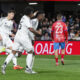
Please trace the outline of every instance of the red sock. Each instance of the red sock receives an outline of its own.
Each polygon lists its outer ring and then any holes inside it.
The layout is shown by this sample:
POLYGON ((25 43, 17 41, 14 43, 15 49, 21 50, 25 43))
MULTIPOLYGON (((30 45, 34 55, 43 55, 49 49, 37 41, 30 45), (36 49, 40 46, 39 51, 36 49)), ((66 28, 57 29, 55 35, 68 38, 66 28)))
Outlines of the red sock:
POLYGON ((55 58, 56 63, 58 63, 58 58, 55 58))
POLYGON ((61 54, 61 59, 64 59, 64 54, 61 54))

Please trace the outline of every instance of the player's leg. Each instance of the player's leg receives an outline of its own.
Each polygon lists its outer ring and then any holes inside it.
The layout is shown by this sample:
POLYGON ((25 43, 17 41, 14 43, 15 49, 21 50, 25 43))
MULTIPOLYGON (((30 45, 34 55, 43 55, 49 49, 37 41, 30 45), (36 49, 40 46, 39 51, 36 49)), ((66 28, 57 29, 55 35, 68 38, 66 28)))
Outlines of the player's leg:
POLYGON ((34 52, 30 51, 27 56, 26 61, 26 68, 25 72, 31 74, 35 74, 38 73, 32 70, 34 61, 34 58, 33 53, 34 52))
POLYGON ((54 43, 54 50, 55 56, 56 66, 58 66, 59 65, 58 60, 58 55, 59 43, 54 43))
MULTIPOLYGON (((13 68, 14 70, 18 69, 22 69, 23 68, 18 68, 21 66, 17 65, 17 57, 18 56, 14 55, 12 59, 13 64, 13 68)), ((6 51, 8 54, 9 55, 10 54, 12 50, 8 49, 6 49, 6 51)), ((6 57, 6 61, 7 63, 7 59, 6 57)), ((17 53, 13 53, 15 54, 17 53)))
POLYGON ((35 56, 35 53, 33 51, 33 56, 32 61, 31 68, 33 68, 35 56))
MULTIPOLYGON (((17 60, 16 62, 17 58, 15 57, 13 57, 12 61, 13 60, 14 67, 13 68, 14 70, 18 69, 22 69, 24 68, 19 65, 17 65, 17 60)), ((13 52, 15 55, 16 54, 18 54, 14 56, 21 57, 19 56, 21 56, 23 51, 24 51, 23 48, 23 47, 20 46, 18 51, 17 52, 17 53, 15 51, 15 54, 14 52, 13 50, 13 52)))
POLYGON ((25 72, 30 73, 32 73, 32 69, 33 65, 32 67, 33 61, 33 51, 32 51, 28 52, 28 54, 26 60, 26 68, 25 72))
POLYGON ((12 50, 12 53, 15 54, 15 55, 12 59, 14 65, 13 69, 15 70, 18 69, 22 69, 24 68, 18 65, 17 64, 17 60, 16 56, 17 51, 16 50, 12 50))
POLYGON ((32 70, 33 66, 33 59, 34 61, 33 57, 34 59, 33 52, 34 54, 34 49, 30 40, 28 39, 26 40, 25 41, 25 45, 23 42, 22 44, 24 48, 25 50, 26 48, 26 52, 28 52, 26 59, 26 68, 25 72, 31 74, 35 74, 36 72, 32 70))
POLYGON ((11 54, 8 55, 3 65, 2 66, 2 74, 5 74, 5 70, 7 66, 14 56, 15 55, 11 53, 11 54))
POLYGON ((64 65, 64 61, 65 49, 65 42, 59 44, 61 44, 61 50, 62 48, 61 53, 61 61, 62 65, 64 65))
MULTIPOLYGON (((7 37, 6 48, 6 52, 9 54, 11 54, 12 50, 13 43, 10 38, 7 37)), ((14 67, 13 67, 14 69, 17 65, 17 59, 15 55, 14 55, 12 59, 14 67)), ((5 59, 7 60, 7 58, 5 59)), ((6 62, 7 62, 8 61, 6 61, 6 62)))
POLYGON ((9 47, 10 51, 10 54, 9 54, 4 62, 4 64, 2 66, 2 73, 5 74, 5 69, 7 65, 12 59, 14 55, 14 53, 13 55, 11 49, 13 48, 11 47, 10 46, 8 43, 9 46, 7 46, 8 41, 9 39, 9 38, 3 35, 2 41, 4 46, 6 46, 7 50, 9 47))
POLYGON ((12 53, 15 54, 15 55, 12 59, 14 66, 13 68, 14 70, 19 69, 23 69, 23 67, 22 67, 18 65, 17 66, 17 61, 16 54, 18 54, 20 57, 21 54, 22 52, 18 50, 22 50, 19 43, 15 42, 14 43, 12 49, 12 53), (19 55, 19 54, 20 54, 20 55, 19 55))
POLYGON ((3 46, 3 41, 1 33, 0 35, 0 53, 3 52, 5 52, 5 46, 3 46))
POLYGON ((20 53, 17 51, 14 53, 12 53, 16 55, 12 58, 13 64, 13 68, 14 70, 19 69, 23 69, 23 67, 21 67, 21 66, 17 64, 17 58, 16 54, 18 54, 18 56, 21 52, 20 53))
MULTIPOLYGON (((35 51, 34 53, 33 51, 33 60, 32 61, 31 68, 32 68, 34 64, 35 55, 35 51)), ((34 41, 32 41, 33 50, 34 51, 34 41)))
MULTIPOLYGON (((12 53, 12 47, 7 46, 7 49, 9 49, 8 52, 9 50, 9 54, 4 62, 4 64, 2 66, 2 73, 5 74, 5 70, 7 66, 13 58, 14 57, 16 53, 12 53)), ((20 45, 15 45, 18 47, 20 45)))

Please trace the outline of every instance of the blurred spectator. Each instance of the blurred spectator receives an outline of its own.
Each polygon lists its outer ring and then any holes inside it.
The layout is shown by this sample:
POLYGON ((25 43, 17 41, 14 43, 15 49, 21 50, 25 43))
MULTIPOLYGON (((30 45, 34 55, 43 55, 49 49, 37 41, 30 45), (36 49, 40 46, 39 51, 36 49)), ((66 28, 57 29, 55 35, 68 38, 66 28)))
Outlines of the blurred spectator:
POLYGON ((48 34, 49 33, 45 33, 41 38, 41 40, 50 40, 50 38, 48 34))
POLYGON ((73 22, 73 18, 70 14, 69 18, 69 22, 71 26, 73 22))
POLYGON ((70 37, 70 39, 73 39, 75 37, 74 30, 71 30, 70 37))
POLYGON ((66 16, 63 16, 62 19, 63 22, 66 22, 66 16))

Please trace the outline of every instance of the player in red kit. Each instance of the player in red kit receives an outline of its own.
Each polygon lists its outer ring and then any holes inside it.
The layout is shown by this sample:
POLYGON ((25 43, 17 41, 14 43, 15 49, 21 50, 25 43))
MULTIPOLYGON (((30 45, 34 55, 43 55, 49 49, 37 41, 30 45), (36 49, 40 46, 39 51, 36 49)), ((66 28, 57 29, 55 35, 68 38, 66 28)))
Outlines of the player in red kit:
POLYGON ((64 65, 64 61, 65 49, 65 41, 67 44, 68 40, 68 33, 66 24, 63 22, 62 21, 62 16, 63 15, 59 14, 57 16, 57 21, 52 25, 52 29, 51 33, 52 41, 54 41, 54 48, 55 56, 56 66, 58 66, 59 65, 58 60, 58 52, 60 46, 62 50, 61 51, 61 61, 62 65, 64 65))

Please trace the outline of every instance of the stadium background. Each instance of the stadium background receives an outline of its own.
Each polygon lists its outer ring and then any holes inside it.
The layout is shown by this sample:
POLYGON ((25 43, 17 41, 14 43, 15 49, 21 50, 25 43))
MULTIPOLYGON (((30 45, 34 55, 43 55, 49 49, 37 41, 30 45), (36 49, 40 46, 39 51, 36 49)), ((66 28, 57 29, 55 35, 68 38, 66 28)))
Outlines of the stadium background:
MULTIPOLYGON (((80 80, 80 56, 78 55, 74 55, 76 56, 72 55, 68 54, 69 55, 65 55, 65 65, 63 66, 61 65, 60 60, 60 55, 59 57, 59 61, 60 65, 56 67, 54 59, 54 56, 50 55, 52 53, 49 53, 49 55, 36 55, 35 61, 33 69, 39 73, 34 75, 29 75, 24 73, 25 67, 25 61, 26 57, 27 56, 23 55, 19 58, 18 59, 18 64, 24 67, 24 69, 22 70, 13 70, 13 66, 12 62, 9 64, 6 70, 6 75, 2 75, 0 70, 0 80, 80 80)), ((72 44, 67 48, 69 48, 69 53, 72 49, 72 45, 73 45, 73 50, 74 54, 78 54, 79 53, 80 55, 80 50, 79 50, 80 45, 79 36, 79 26, 80 18, 79 20, 80 9, 79 2, 38 2, 38 5, 31 6, 35 8, 35 10, 38 9, 42 9, 45 11, 46 15, 46 18, 49 20, 46 22, 47 21, 43 22, 46 23, 48 22, 48 26, 43 29, 43 33, 44 31, 48 33, 49 38, 42 41, 40 39, 41 46, 43 42, 44 43, 42 47, 45 47, 45 45, 52 45, 52 44, 49 33, 46 31, 50 31, 48 30, 49 24, 50 22, 51 24, 53 20, 54 22, 56 18, 55 19, 56 13, 61 12, 65 15, 68 21, 70 15, 71 16, 72 14, 72 17, 68 23, 69 34, 71 33, 71 37, 69 36, 70 40, 69 43, 74 43, 72 44), (76 17, 78 17, 77 19, 78 25, 76 28, 74 25, 76 22, 76 17), (74 29, 73 30, 73 31, 70 30, 74 29), (78 31, 78 33, 75 32, 78 31)), ((16 0, 17 2, 12 1, 14 0, 9 0, 12 2, 9 2, 6 0, 3 2, 3 0, 2 1, 0 4, 0 14, 3 13, 4 13, 4 17, 6 13, 9 8, 15 8, 16 10, 16 15, 14 19, 16 23, 14 25, 15 28, 14 33, 16 32, 16 29, 20 19, 22 15, 22 13, 24 9, 24 7, 28 6, 28 3, 30 2, 23 2, 22 1, 23 0, 16 0), (18 1, 20 1, 22 2, 20 2, 18 1)), ((0 55, 0 66, 3 64, 6 57, 6 55, 0 55)), ((44 49, 40 52, 42 52, 46 51, 47 52, 48 51, 44 49)), ((40 26, 38 27, 42 29, 43 26, 38 25, 40 26)), ((36 39, 38 40, 41 38, 39 37, 36 39)), ((49 48, 48 52, 50 50, 49 48)), ((37 43, 36 41, 36 43, 35 46, 37 43)), ((48 53, 44 53, 46 54, 48 53)), ((1 67, 0 68, 1 71, 1 67)), ((65 21, 65 18, 64 19, 65 21)))
MULTIPOLYGON (((25 1, 21 2, 17 1, 18 2, 0 2, 0 13, 1 17, 7 16, 6 15, 7 11, 10 9, 15 9, 16 13, 14 20, 14 24, 13 26, 14 28, 13 33, 15 34, 18 28, 18 25, 21 17, 22 17, 24 9, 25 8, 28 6, 32 6, 36 12, 36 10, 42 10, 44 11, 46 16, 45 15, 45 19, 41 22, 39 23, 38 28, 39 29, 43 30, 42 31, 42 36, 37 36, 36 38, 37 44, 36 43, 35 41, 35 45, 36 44, 35 46, 36 50, 35 48, 35 53, 37 49, 37 53, 35 54, 39 55, 37 54, 42 55, 50 55, 53 54, 54 54, 53 47, 50 45, 49 47, 49 43, 48 41, 51 41, 51 34, 50 36, 52 24, 56 21, 56 16, 58 13, 62 13, 63 15, 63 21, 67 24, 69 36, 68 34, 68 39, 70 42, 66 45, 68 46, 69 45, 69 47, 68 49, 67 47, 66 54, 67 55, 80 55, 80 51, 76 48, 74 48, 74 46, 77 47, 75 46, 79 47, 80 41, 79 43, 80 37, 80 2, 35 2, 37 1, 33 2, 25 1), (38 46, 36 49, 36 45, 40 43, 45 47, 41 47, 39 44, 39 48, 38 46), (43 51, 45 48, 45 52, 41 53, 43 52, 40 52, 40 48, 43 51), (50 54, 49 53, 49 48, 50 46, 52 52, 50 52, 50 54), (46 41, 43 45, 42 42, 39 41, 46 41), (37 3, 35 4, 29 4, 31 3, 37 3), (72 44, 73 45, 70 45, 68 44, 72 44), (47 46, 46 44, 47 42, 47 46), (74 41, 76 42, 73 42, 74 41), (71 53, 68 53, 69 52, 71 53)), ((12 40, 15 38, 11 38, 12 40)), ((6 53, 2 53, 0 54, 4 54, 6 53)), ((23 54, 25 54, 24 52, 23 54)))

